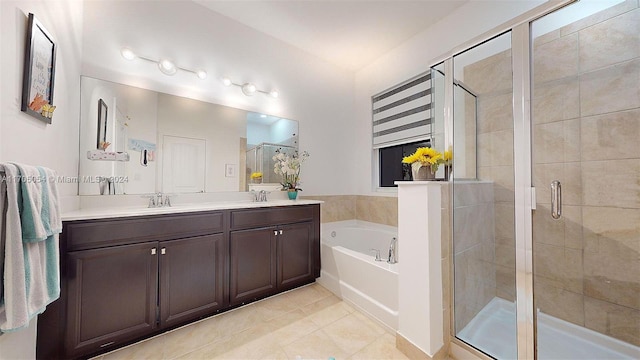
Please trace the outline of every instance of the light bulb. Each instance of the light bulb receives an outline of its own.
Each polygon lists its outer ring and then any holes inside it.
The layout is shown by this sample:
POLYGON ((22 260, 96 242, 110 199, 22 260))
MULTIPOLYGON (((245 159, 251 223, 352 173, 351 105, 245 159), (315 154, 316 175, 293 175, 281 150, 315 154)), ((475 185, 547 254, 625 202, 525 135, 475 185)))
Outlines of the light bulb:
POLYGON ((207 76, 207 72, 203 70, 198 70, 197 72, 196 70, 196 75, 201 79, 205 79, 207 76))
POLYGON ((130 48, 125 47, 121 49, 121 55, 127 60, 131 60, 135 59, 136 55, 135 54, 130 48))
POLYGON ((169 60, 165 59, 161 59, 158 63, 158 68, 159 66, 160 71, 166 75, 172 76, 172 75, 176 74, 177 70, 177 68, 174 63, 169 60))
POLYGON ((256 91, 257 90, 255 85, 251 83, 246 83, 242 85, 242 92, 247 96, 252 96, 256 91))
POLYGON ((232 83, 232 82, 228 77, 227 79, 226 77, 222 79, 223 84, 226 86, 230 86, 232 83))
POLYGON ((279 94, 279 92, 278 91, 274 89, 275 90, 273 90, 269 93, 271 97, 276 98, 278 98, 279 94))
POLYGON ((261 114, 260 116, 261 118, 265 118, 268 116, 264 114, 261 114))

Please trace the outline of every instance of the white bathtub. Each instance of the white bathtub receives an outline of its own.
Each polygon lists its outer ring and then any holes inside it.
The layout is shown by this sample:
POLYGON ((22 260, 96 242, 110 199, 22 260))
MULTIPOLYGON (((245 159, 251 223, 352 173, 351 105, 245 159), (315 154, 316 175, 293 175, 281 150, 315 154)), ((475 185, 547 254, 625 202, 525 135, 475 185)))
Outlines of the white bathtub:
MULTIPOLYGON (((363 221, 351 220, 323 224, 321 230, 321 257, 322 265, 321 276, 317 281, 322 285, 347 302, 357 307, 377 319, 391 330, 396 332, 398 325, 398 264, 387 264, 388 251, 391 239, 397 236, 397 228, 363 221), (379 249, 381 257, 384 261, 375 261, 374 253, 371 248, 379 249)), ((397 261, 401 261, 400 255, 397 261)))

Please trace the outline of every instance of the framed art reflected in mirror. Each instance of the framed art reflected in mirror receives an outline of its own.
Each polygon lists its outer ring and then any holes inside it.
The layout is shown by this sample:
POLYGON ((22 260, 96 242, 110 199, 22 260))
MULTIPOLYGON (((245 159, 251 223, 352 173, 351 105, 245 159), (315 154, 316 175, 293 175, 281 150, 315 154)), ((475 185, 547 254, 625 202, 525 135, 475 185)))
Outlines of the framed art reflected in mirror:
POLYGON ((21 110, 26 113, 34 117, 47 123, 51 124, 53 113, 55 106, 53 106, 53 96, 55 73, 56 45, 51 35, 35 17, 31 12, 28 18, 28 28, 23 77, 23 86, 21 110))

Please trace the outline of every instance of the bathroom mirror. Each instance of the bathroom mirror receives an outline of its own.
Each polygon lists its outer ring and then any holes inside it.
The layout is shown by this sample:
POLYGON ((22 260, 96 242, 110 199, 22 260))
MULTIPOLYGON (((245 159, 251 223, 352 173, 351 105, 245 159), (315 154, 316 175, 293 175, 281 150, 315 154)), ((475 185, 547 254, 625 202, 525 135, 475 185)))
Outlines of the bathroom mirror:
POLYGON ((298 147, 298 125, 297 121, 247 111, 225 106, 83 76, 81 80, 81 91, 79 195, 100 195, 99 179, 108 177, 115 194, 146 194, 160 191, 167 193, 228 192, 248 191, 251 186, 269 181, 277 183, 270 154, 277 149, 284 151, 296 151, 298 147), (261 179, 251 179, 252 173, 264 173, 261 179), (98 134, 98 150, 96 150, 96 134, 98 134), (109 144, 102 150, 102 144, 109 144))

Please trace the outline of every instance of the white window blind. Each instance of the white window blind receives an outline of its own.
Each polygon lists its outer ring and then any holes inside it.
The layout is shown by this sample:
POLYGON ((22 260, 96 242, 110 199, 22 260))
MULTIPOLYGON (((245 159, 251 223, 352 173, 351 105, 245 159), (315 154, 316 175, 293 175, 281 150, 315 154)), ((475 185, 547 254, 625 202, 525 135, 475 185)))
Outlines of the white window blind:
POLYGON ((372 97, 373 119, 373 149, 397 145, 429 138, 431 134, 431 106, 432 102, 431 73, 428 72, 384 92, 372 97))

